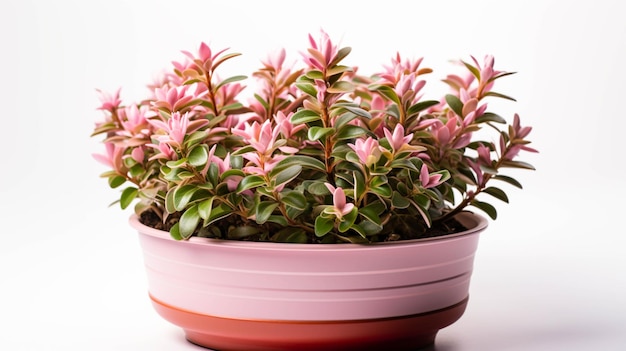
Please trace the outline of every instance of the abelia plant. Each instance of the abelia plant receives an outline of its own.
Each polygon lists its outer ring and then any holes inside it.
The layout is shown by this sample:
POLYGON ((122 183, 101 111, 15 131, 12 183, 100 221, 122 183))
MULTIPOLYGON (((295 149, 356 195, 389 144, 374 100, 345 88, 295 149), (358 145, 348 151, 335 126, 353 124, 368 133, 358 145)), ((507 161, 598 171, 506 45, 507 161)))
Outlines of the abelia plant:
POLYGON ((505 168, 533 169, 532 165, 516 159, 521 151, 536 152, 526 139, 532 127, 522 126, 517 113, 509 126, 503 117, 487 110, 487 98, 514 99, 493 90, 495 81, 513 73, 496 70, 492 56, 459 62, 460 74, 450 74, 443 79, 451 91, 439 99, 425 99, 425 76, 433 71, 422 66, 422 59, 412 60, 396 55, 387 66, 371 76, 364 75, 347 58, 352 49, 335 45, 323 30, 318 41, 309 34, 309 46, 298 63, 287 65, 285 49, 263 60, 261 69, 253 73, 255 90, 246 102, 242 100, 245 76, 219 77, 219 67, 240 55, 226 50, 215 51, 203 42, 196 54, 183 50, 184 58, 149 87, 150 93, 142 102, 123 105, 119 90, 111 94, 99 91, 105 121, 97 122, 92 136, 102 135, 106 153, 94 157, 111 169, 102 174, 112 188, 123 188, 118 202, 123 209, 135 202, 135 210, 145 224, 169 231, 174 239, 183 240, 196 236, 227 239, 308 243, 370 242, 411 239, 449 233, 460 229, 454 215, 473 206, 495 219, 497 212, 488 199, 509 202, 506 194, 497 184, 507 183, 521 189, 521 183, 503 173, 505 168))

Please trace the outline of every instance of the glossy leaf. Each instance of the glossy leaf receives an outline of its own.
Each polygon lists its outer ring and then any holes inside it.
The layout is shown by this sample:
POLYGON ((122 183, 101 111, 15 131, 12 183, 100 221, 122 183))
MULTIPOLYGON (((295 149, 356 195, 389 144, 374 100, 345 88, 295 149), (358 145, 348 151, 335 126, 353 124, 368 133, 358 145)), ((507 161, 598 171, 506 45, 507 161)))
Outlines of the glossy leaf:
POLYGON ((293 165, 281 170, 277 173, 270 173, 270 177, 272 177, 275 182, 275 186, 279 186, 285 184, 289 182, 295 178, 301 173, 302 169, 301 165, 293 165))
POLYGON ((188 160, 191 165, 195 167, 200 167, 205 165, 208 161, 208 147, 205 145, 198 145, 191 150, 188 156, 188 160))
POLYGON ((256 175, 248 175, 241 180, 237 188, 237 193, 241 193, 247 190, 257 187, 265 185, 265 180, 263 177, 256 175))
POLYGON ((198 189, 196 186, 188 184, 177 188, 174 192, 173 197, 173 204, 176 211, 180 211, 184 210, 194 193, 198 189))
POLYGON ((296 125, 313 122, 321 119, 321 117, 317 112, 310 110, 306 109, 302 109, 295 113, 291 118, 291 122, 295 125, 296 125))
POLYGON ((462 114, 463 104, 459 98, 454 95, 448 94, 444 97, 448 105, 458 116, 462 116, 462 114))
POLYGON ((281 194, 281 200, 285 205, 290 206, 299 210, 305 210, 307 207, 307 200, 305 196, 301 193, 297 191, 286 191, 281 194))
POLYGON ((495 220, 497 217, 497 213, 496 208, 492 205, 488 203, 479 201, 477 200, 473 200, 472 202, 471 200, 471 205, 481 210, 487 214, 491 219, 495 220))
POLYGON ((349 93, 353 91, 354 91, 354 86, 352 83, 345 81, 338 81, 333 84, 327 90, 328 93, 349 93))
POLYGON ((496 187, 487 187, 482 191, 504 202, 508 203, 509 201, 508 197, 504 191, 496 187))
POLYGON ((179 228, 179 223, 175 223, 172 227, 169 232, 171 237, 175 240, 179 241, 184 239, 180 233, 179 228))
POLYGON ((278 207, 279 203, 272 201, 263 201, 258 203, 256 207, 255 214, 255 219, 258 224, 262 224, 266 222, 271 215, 272 215, 274 210, 278 207))
POLYGON ((351 228, 358 216, 358 210, 355 206, 348 214, 344 215, 341 221, 339 222, 338 229, 342 233, 347 231, 351 228))
POLYGON ((315 127, 311 127, 308 131, 308 139, 312 141, 316 141, 320 139, 333 132, 335 128, 326 128, 314 126, 315 127))
POLYGON ((229 239, 233 239, 237 240, 244 239, 251 236, 258 234, 261 230, 257 227, 253 226, 237 226, 230 230, 227 235, 229 239))
POLYGON ((126 182, 126 178, 125 178, 121 176, 113 176, 108 178, 108 182, 110 187, 112 188, 116 188, 120 186, 126 182))
POLYGON ((137 188, 133 187, 128 187, 123 190, 120 199, 120 205, 122 209, 126 209, 132 202, 137 196, 139 192, 137 188))
POLYGON ((338 140, 342 140, 351 139, 357 138, 367 133, 367 132, 368 131, 361 127, 352 125, 347 125, 340 129, 339 129, 336 135, 336 139, 338 140))
POLYGON ((526 169, 531 170, 535 170, 534 166, 533 166, 528 163, 521 161, 512 161, 506 160, 508 161, 503 161, 501 164, 502 167, 515 168, 526 169))
POLYGON ((392 206, 399 209, 404 209, 409 207, 410 206, 410 202, 407 198, 402 196, 401 194, 396 191, 394 191, 392 195, 391 202, 392 206))
POLYGON ((493 177, 492 179, 503 181, 516 187, 520 189, 522 189, 523 188, 521 183, 520 183, 512 177, 503 175, 500 174, 493 177))
POLYGON ((440 103, 439 101, 435 100, 424 100, 426 101, 421 101, 409 107, 410 108, 406 111, 408 115, 412 115, 420 112, 428 108, 436 105, 440 103))
POLYGON ((274 169, 281 169, 289 167, 295 165, 300 165, 304 168, 312 169, 318 171, 325 172, 326 168, 325 164, 321 161, 313 157, 301 155, 296 155, 294 156, 290 156, 284 159, 277 164, 274 169))
POLYGON ((191 236, 196 229, 198 225, 200 220, 200 215, 199 217, 197 205, 193 205, 186 210, 182 215, 179 221, 179 232, 181 237, 186 240, 191 236))
POLYGON ((215 198, 212 196, 210 197, 209 197, 205 200, 201 201, 198 205, 198 213, 200 217, 204 220, 209 220, 210 216, 212 210, 213 204, 215 198))
POLYGON ((321 237, 325 235, 331 231, 334 227, 334 219, 332 218, 327 218, 320 216, 318 216, 315 221, 315 232, 316 236, 321 237))
POLYGON ((492 122, 504 124, 506 123, 506 120, 502 117, 494 113, 489 112, 485 112, 485 113, 477 118, 476 118, 475 122, 477 123, 492 122))

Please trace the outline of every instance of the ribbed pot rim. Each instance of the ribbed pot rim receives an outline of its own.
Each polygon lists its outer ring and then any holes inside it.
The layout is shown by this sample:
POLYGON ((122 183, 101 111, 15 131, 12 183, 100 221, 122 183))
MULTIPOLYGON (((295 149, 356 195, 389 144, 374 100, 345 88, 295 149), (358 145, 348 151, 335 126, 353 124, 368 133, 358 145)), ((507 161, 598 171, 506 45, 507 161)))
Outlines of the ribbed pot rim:
MULTIPOLYGON (((483 231, 487 228, 488 224, 486 217, 469 211, 465 211, 458 214, 455 218, 470 229, 461 232, 433 237, 417 239, 362 244, 352 243, 316 244, 263 242, 247 241, 196 237, 192 237, 187 240, 176 241, 182 244, 191 245, 215 245, 237 247, 281 249, 290 250, 299 250, 303 251, 312 250, 360 249, 377 247, 382 246, 402 246, 421 243, 432 243, 447 240, 453 240, 461 237, 479 233, 483 231)), ((139 217, 133 213, 129 218, 129 224, 140 233, 165 240, 175 241, 167 231, 156 229, 143 224, 139 221, 139 217)))

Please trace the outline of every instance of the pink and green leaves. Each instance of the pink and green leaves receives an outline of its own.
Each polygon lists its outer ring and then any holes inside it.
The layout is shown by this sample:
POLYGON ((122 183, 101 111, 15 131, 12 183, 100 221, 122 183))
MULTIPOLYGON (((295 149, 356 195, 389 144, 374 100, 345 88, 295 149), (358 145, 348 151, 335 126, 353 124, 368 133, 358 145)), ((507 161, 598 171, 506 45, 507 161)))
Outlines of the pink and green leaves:
POLYGON ((93 157, 108 169, 102 175, 112 188, 122 189, 118 202, 124 209, 136 201, 136 212, 151 211, 167 223, 175 223, 170 229, 171 236, 182 241, 194 235, 230 239, 319 243, 342 242, 371 242, 413 237, 412 230, 424 231, 472 205, 496 219, 496 206, 487 201, 509 201, 506 191, 495 182, 521 188, 519 181, 504 173, 507 168, 534 169, 519 156, 534 151, 528 138, 532 128, 522 124, 519 116, 512 113, 512 122, 487 107, 490 98, 515 99, 493 90, 499 80, 514 73, 497 69, 493 55, 458 62, 462 72, 447 74, 442 80, 451 90, 441 96, 429 97, 427 75, 432 74, 425 58, 407 59, 396 53, 378 74, 362 75, 357 64, 349 61, 350 47, 339 47, 324 30, 317 38, 309 34, 308 47, 301 51, 300 61, 289 62, 286 50, 278 50, 261 61, 262 67, 251 75, 256 81, 241 83, 247 76, 237 75, 220 78, 223 64, 241 55, 225 49, 215 50, 203 41, 195 52, 183 51, 183 60, 172 62, 172 67, 149 86, 150 92, 141 103, 123 105, 119 89, 111 94, 97 90, 104 119, 96 124, 92 135, 102 135, 105 152, 93 157))

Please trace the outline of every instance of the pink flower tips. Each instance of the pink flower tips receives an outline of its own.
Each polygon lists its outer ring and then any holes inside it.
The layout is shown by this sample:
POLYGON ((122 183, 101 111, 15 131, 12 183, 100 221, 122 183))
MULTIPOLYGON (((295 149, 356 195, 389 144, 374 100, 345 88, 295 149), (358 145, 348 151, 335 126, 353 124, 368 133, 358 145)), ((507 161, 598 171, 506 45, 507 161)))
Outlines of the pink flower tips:
POLYGON ((355 205, 351 203, 347 203, 346 196, 343 188, 339 187, 336 188, 332 185, 328 183, 324 183, 333 196, 333 206, 331 212, 337 216, 338 218, 342 218, 351 212, 355 205))

